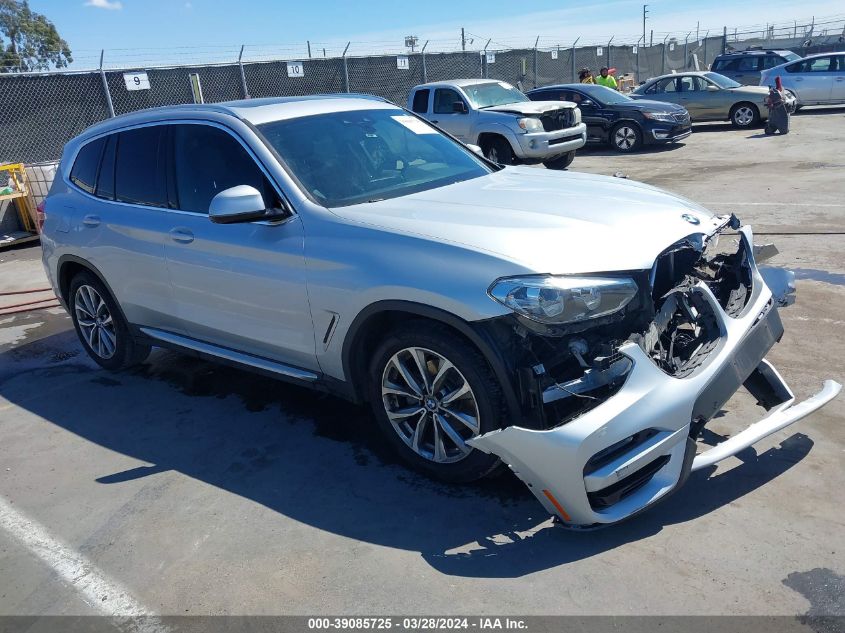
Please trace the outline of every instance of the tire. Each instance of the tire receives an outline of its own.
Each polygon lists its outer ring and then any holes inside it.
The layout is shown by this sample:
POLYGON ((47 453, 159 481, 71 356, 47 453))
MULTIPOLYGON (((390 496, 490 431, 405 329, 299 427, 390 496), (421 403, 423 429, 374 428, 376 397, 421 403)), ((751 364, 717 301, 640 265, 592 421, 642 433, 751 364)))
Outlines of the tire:
POLYGON ((758 107, 751 103, 743 102, 734 105, 730 112, 730 120, 734 127, 741 129, 745 129, 750 128, 756 125, 760 122, 760 112, 758 107))
POLYGON ((545 167, 549 169, 562 170, 568 168, 574 160, 576 152, 573 150, 555 158, 544 162, 545 167))
POLYGON ((151 348, 134 340, 120 308, 103 283, 92 273, 84 271, 73 277, 69 288, 68 305, 75 329, 84 349, 97 364, 106 369, 115 371, 127 368, 140 363, 149 355, 151 348))
POLYGON ((446 327, 429 321, 412 321, 389 332, 372 357, 369 369, 369 399, 378 425, 402 459, 413 468, 443 481, 461 483, 477 480, 498 470, 502 465, 498 457, 466 446, 463 440, 501 428, 506 420, 506 408, 501 388, 492 371, 480 352, 446 327), (447 396, 463 393, 447 404, 447 396), (459 435, 462 449, 454 439, 459 435))
POLYGON ((506 165, 513 165, 515 161, 513 153, 509 143, 504 137, 494 136, 484 142, 482 149, 484 154, 487 159, 499 164, 506 165))
POLYGON ((637 150, 642 146, 643 140, 642 132, 638 125, 628 122, 621 122, 613 127, 609 136, 609 144, 617 151, 627 153, 633 152, 637 150))

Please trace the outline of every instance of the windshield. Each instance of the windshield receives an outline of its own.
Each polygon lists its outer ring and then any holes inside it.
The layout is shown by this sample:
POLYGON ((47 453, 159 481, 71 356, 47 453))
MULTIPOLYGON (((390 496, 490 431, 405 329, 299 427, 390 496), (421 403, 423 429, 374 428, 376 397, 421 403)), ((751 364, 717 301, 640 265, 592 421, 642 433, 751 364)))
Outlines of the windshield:
POLYGON ((329 113, 267 123, 257 126, 268 144, 274 148, 302 187, 318 202, 327 207, 338 207, 402 196, 486 175, 493 170, 470 150, 449 138, 425 122, 398 109, 376 109, 329 113))
POLYGON ((801 59, 801 56, 793 52, 789 51, 788 52, 784 52, 780 54, 787 62, 795 61, 801 59))
POLYGON ((464 85, 463 89, 476 108, 483 108, 500 105, 529 101, 528 97, 512 86, 504 82, 492 82, 465 86, 464 85))
POLYGON ((630 97, 610 88, 604 86, 583 84, 577 87, 591 99, 602 105, 615 105, 634 101, 630 97))
POLYGON ((727 77, 717 73, 712 72, 708 72, 704 74, 705 77, 722 88, 737 88, 743 85, 727 77))

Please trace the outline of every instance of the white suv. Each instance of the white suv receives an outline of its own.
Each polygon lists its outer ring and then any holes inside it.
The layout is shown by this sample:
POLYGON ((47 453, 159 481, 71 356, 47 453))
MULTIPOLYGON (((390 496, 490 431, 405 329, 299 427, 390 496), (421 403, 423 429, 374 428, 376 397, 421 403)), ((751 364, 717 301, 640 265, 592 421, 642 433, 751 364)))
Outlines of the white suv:
POLYGON ((42 242, 45 267, 56 292, 70 312, 84 349, 102 366, 116 371, 144 360, 152 345, 174 347, 371 404, 377 422, 407 462, 445 480, 468 481, 509 465, 549 511, 569 527, 613 523, 643 509, 679 486, 691 470, 716 462, 819 408, 840 389, 829 380, 820 394, 795 407, 789 389, 764 357, 783 332, 776 304, 789 301, 790 275, 776 268, 762 274, 755 263, 751 232, 728 217, 718 217, 687 200, 626 180, 492 164, 412 114, 380 99, 346 96, 260 100, 145 110, 99 123, 68 143, 46 205, 42 242), (742 384, 773 414, 720 445, 696 457, 695 439, 703 426, 742 384))

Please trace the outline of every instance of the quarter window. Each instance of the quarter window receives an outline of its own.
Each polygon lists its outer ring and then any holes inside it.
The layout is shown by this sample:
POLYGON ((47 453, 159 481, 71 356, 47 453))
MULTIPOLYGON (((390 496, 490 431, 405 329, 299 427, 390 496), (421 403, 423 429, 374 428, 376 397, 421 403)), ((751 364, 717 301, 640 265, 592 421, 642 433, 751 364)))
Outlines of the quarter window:
POLYGON ((105 141, 104 137, 88 143, 81 148, 72 167, 70 177, 71 181, 80 188, 89 193, 93 193, 96 185, 96 178, 105 141))
POLYGON ((195 125, 173 125, 173 157, 176 191, 179 209, 201 213, 207 213, 213 197, 225 189, 241 185, 252 186, 262 193, 267 208, 279 206, 277 198, 269 182, 254 160, 239 142, 228 133, 214 126, 195 125))
POLYGON ((413 101, 412 110, 416 113, 426 113, 428 110, 428 106, 430 91, 429 89, 421 89, 415 93, 413 101))
POLYGON ((108 138, 101 163, 97 183, 96 196, 110 200, 114 200, 115 182, 115 164, 118 135, 112 134, 108 138))
POLYGON ((117 201, 133 204, 162 207, 167 206, 167 200, 165 182, 164 153, 165 138, 163 126, 149 126, 119 133, 115 174, 115 197, 117 201))

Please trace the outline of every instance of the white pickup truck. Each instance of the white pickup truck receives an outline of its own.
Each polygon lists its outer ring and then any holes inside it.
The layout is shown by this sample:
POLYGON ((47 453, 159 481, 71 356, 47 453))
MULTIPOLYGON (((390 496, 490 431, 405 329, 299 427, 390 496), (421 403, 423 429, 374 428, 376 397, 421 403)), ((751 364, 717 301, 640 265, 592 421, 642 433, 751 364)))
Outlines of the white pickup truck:
POLYGON ((576 150, 586 144, 586 125, 581 122, 581 113, 575 103, 563 101, 532 101, 516 88, 505 82, 488 79, 459 79, 423 84, 412 89, 408 99, 408 108, 465 143, 479 145, 488 159, 501 164, 512 164, 516 162, 542 162, 549 168, 564 169, 572 163, 576 150))

